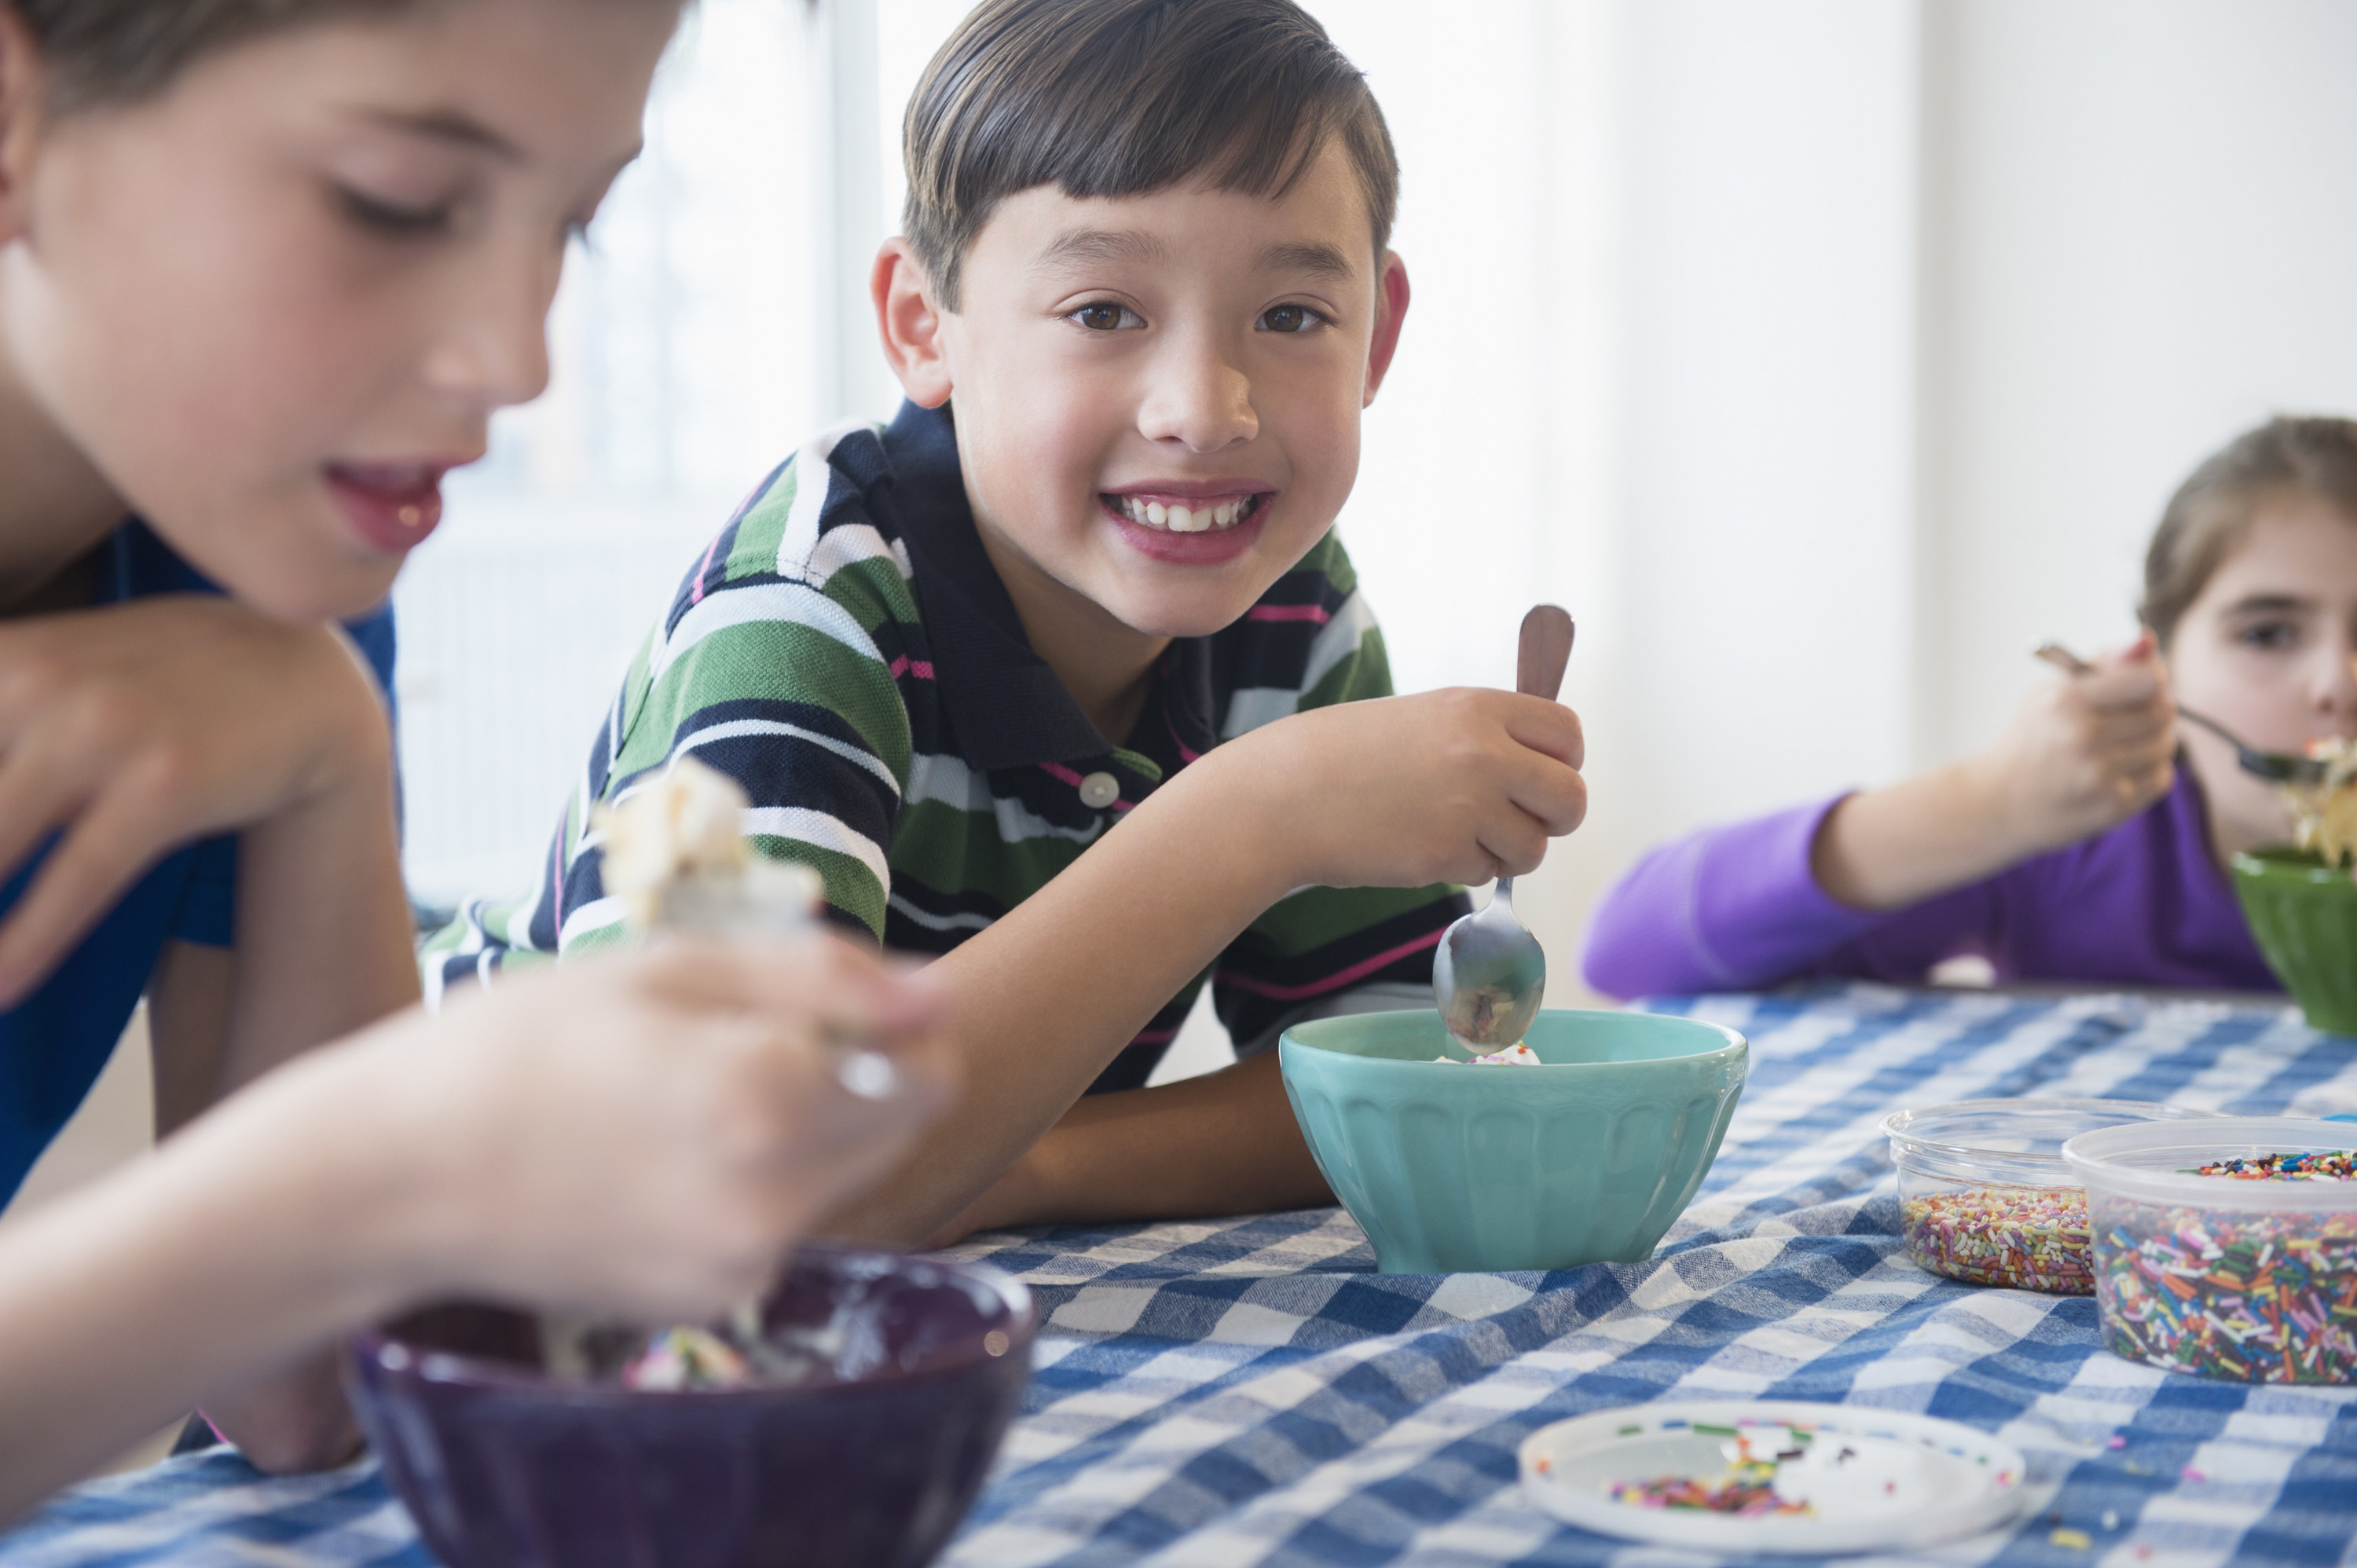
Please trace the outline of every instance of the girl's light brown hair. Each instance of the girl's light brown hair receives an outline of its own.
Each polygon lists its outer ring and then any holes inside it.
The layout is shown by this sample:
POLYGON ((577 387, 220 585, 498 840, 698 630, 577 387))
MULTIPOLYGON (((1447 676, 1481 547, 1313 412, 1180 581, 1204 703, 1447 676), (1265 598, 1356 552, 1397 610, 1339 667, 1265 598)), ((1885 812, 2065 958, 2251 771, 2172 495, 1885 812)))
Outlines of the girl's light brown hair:
POLYGON ((1273 199, 1288 191, 1330 140, 1346 149, 1365 198, 1377 253, 1387 244, 1397 202, 1398 164, 1383 116, 1363 79, 1314 19, 1290 0, 984 0, 934 56, 903 121, 908 197, 903 231, 947 309, 958 309, 960 263, 1001 199, 1048 184, 1076 199, 1136 197, 1200 177, 1218 189, 1273 199))
POLYGON ((2172 496, 2148 546, 2139 618, 2166 650, 2183 615, 2205 588, 2211 577, 2245 537, 2262 502, 2276 497, 2311 497, 2328 502, 2357 527, 2357 420, 2324 416, 2278 417, 2235 438, 2197 467, 2172 496))
POLYGON ((24 21, 38 47, 48 76, 48 102, 57 112, 142 100, 164 90, 188 65, 207 53, 281 29, 351 16, 384 15, 409 8, 422 0, 0 0, 24 21))

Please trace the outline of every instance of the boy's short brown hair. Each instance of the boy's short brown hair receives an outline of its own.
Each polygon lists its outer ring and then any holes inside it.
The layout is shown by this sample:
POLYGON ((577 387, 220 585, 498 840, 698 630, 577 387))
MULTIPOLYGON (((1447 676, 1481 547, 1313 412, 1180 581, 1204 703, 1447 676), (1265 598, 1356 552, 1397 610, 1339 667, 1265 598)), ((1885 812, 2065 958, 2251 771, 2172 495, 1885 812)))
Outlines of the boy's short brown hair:
POLYGON ((999 200, 1040 185, 1056 185, 1073 199, 1134 197, 1202 177, 1216 188, 1274 199, 1291 188, 1331 137, 1340 140, 1361 180, 1377 253, 1387 244, 1397 202, 1398 164, 1383 117, 1363 79, 1315 20, 1291 0, 983 0, 932 59, 903 121, 908 193, 903 231, 948 310, 958 308, 961 261, 999 200))

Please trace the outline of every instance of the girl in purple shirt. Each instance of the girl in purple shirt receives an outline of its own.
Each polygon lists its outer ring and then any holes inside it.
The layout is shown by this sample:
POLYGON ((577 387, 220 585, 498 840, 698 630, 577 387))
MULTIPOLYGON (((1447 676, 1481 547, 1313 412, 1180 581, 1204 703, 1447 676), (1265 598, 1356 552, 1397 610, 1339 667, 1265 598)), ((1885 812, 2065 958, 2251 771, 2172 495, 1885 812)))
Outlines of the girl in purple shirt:
POLYGON ((2289 841, 2293 826, 2278 786, 2242 772, 2224 740, 2174 717, 2177 705, 2217 721, 2261 750, 2298 753, 2312 740, 2357 734, 2357 421, 2281 417, 2239 437, 2196 469, 2170 500, 2148 548, 2139 639, 2083 672, 2045 682, 1987 751, 1904 781, 1696 833, 1649 854, 1608 895, 1595 918, 1583 965, 1589 984, 1615 996, 1749 988, 1801 977, 1864 977, 1913 983, 1946 959, 1977 954, 2003 979, 2276 990, 2248 930, 2224 870, 2234 853, 2289 841))

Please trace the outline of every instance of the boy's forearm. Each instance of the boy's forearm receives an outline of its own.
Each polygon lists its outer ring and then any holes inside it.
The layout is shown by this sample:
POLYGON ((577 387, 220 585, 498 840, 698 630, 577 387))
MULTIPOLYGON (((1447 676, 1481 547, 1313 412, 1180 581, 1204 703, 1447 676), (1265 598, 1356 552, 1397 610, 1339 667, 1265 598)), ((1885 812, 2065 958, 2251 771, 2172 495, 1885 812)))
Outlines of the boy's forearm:
POLYGON ((1292 886, 1286 856, 1251 800, 1250 779, 1222 747, 1178 775, 1040 891, 935 963, 955 1000, 949 1029, 959 1043, 964 1086, 924 1150, 899 1172, 827 1223, 831 1232, 914 1244, 933 1234, 994 1186, 1071 1109, 1111 1058, 1253 920, 1292 886))
POLYGON ((400 869, 390 753, 361 757, 347 782, 241 835, 237 948, 221 1090, 234 1089, 299 1052, 367 1026, 415 1001, 420 993, 410 918, 400 869))
POLYGON ((1220 1071, 1159 1087, 1082 1099, 953 1227, 959 1233, 1027 1224, 1206 1217, 1325 1206, 1334 1200, 1302 1137, 1281 1082, 1275 1053, 1271 1052, 1220 1071))

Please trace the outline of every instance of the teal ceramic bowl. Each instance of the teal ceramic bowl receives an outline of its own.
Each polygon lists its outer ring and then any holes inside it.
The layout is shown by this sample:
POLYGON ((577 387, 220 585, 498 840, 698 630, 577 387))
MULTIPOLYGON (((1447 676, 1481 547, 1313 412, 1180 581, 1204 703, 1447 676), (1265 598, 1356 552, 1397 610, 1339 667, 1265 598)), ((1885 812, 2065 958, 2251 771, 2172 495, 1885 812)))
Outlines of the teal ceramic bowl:
POLYGON ((1336 1195, 1367 1233, 1384 1273, 1545 1271, 1605 1261, 1642 1262, 1692 1198, 1714 1160, 1747 1076, 1748 1042, 1732 1029, 1684 1018, 1631 1013, 1543 1010, 1525 1041, 1543 1065, 1478 1067, 1433 1060, 1448 1047, 1437 1011, 1392 1012, 1318 1020, 1286 1031, 1279 1045, 1283 1080, 1309 1148, 1336 1195))

